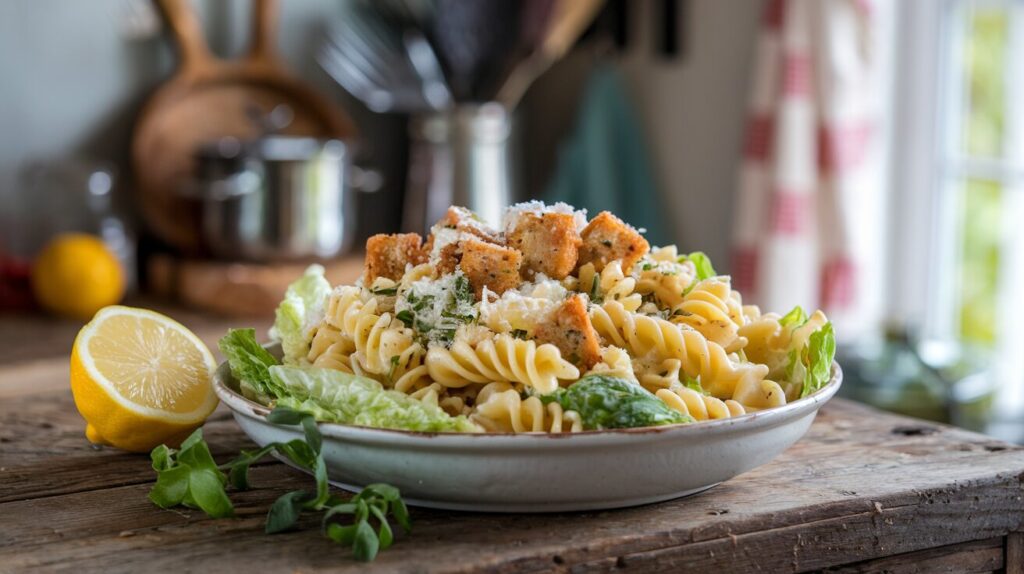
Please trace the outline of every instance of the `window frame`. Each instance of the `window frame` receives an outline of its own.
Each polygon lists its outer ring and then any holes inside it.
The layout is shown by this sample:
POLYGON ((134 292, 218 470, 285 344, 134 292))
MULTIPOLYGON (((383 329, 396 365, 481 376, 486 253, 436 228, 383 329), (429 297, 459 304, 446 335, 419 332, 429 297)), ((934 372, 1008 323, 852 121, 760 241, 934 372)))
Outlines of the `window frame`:
MULTIPOLYGON (((890 144, 892 156, 889 172, 891 192, 889 230, 890 256, 887 269, 890 283, 887 316, 902 324, 920 326, 923 340, 945 344, 959 341, 959 264, 963 240, 959 216, 964 184, 970 179, 984 179, 1001 183, 1006 233, 1002 239, 1005 253, 1024 254, 1024 225, 1011 219, 1012 213, 1024 213, 1024 108, 1019 103, 1024 94, 1024 60, 1009 64, 1007 90, 1006 160, 974 159, 959 149, 968 85, 963 76, 964 20, 974 0, 908 0, 897 3, 894 71, 891 98, 894 122, 890 144)), ((997 307, 1000 311, 992 375, 999 384, 996 417, 1014 416, 1024 410, 1024 339, 1014 327, 1024 322, 1024 256, 1001 260, 997 307)), ((1024 55, 1024 3, 1019 0, 981 0, 981 4, 1006 5, 1011 9, 1009 52, 1024 55)))

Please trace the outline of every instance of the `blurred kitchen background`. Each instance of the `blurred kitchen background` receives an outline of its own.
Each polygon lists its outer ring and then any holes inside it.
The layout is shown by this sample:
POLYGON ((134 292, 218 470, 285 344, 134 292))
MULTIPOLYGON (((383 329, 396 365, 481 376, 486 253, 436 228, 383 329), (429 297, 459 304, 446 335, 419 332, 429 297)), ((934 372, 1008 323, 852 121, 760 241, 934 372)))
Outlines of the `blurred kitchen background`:
POLYGON ((595 213, 608 208, 647 232, 653 243, 677 243, 683 251, 704 250, 748 301, 782 313, 794 305, 825 309, 836 323, 847 395, 886 408, 1024 441, 1024 214, 1024 3, 1012 0, 377 0, 158 0, 9 0, 0 4, 0 332, 25 328, 32 320, 81 324, 81 310, 106 297, 174 309, 245 321, 271 313, 285 285, 311 261, 320 261, 338 283, 359 275, 361 242, 372 233, 425 229, 449 203, 465 204, 489 218, 507 203, 527 199, 564 200, 595 213), (102 269, 82 235, 97 236, 122 269, 119 279, 73 269, 102 269))

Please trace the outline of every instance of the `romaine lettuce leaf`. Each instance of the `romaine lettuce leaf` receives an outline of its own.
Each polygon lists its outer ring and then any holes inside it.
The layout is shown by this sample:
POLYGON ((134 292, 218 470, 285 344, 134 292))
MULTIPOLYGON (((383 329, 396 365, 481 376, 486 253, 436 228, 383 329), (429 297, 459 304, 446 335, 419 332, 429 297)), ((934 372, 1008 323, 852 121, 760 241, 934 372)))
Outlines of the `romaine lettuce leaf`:
POLYGON ((281 365, 268 369, 274 382, 285 390, 275 405, 312 414, 317 420, 372 427, 429 432, 471 432, 480 431, 478 427, 463 416, 452 417, 436 405, 424 403, 398 391, 385 390, 378 381, 330 369, 281 365))
POLYGON ((836 345, 833 327, 831 321, 819 330, 811 334, 804 352, 805 358, 804 363, 808 369, 804 381, 801 397, 807 396, 817 391, 827 383, 831 376, 831 369, 836 349, 836 345))
POLYGON ((620 378, 603 375, 588 375, 567 388, 558 390, 554 394, 541 397, 545 402, 558 402, 564 409, 578 412, 582 419, 584 428, 588 430, 596 429, 629 428, 689 422, 693 422, 693 418, 673 410, 652 394, 636 384, 620 378))
POLYGON ((697 251, 685 256, 686 259, 694 263, 697 273, 696 280, 700 281, 717 276, 717 274, 709 258, 704 252, 697 251))
POLYGON ((308 354, 313 329, 323 317, 325 307, 331 291, 331 286, 324 276, 324 268, 319 265, 311 265, 305 272, 303 276, 289 286, 283 300, 277 308, 275 322, 270 332, 271 338, 281 341, 285 364, 297 364, 308 354))
POLYGON ((815 392, 827 384, 831 377, 831 370, 836 348, 834 330, 831 322, 827 322, 822 327, 811 333, 803 347, 790 349, 784 377, 789 384, 800 389, 800 398, 805 397, 815 392))
POLYGON ((257 342, 254 329, 230 329, 227 334, 218 341, 218 346, 227 359, 233 376, 239 380, 242 394, 248 398, 267 405, 272 399, 277 397, 281 389, 275 386, 268 371, 271 366, 278 365, 279 361, 257 342))
POLYGON ((803 324, 808 320, 808 316, 801 306, 797 305, 789 312, 784 316, 780 318, 779 322, 782 327, 788 327, 790 326, 797 327, 803 324))

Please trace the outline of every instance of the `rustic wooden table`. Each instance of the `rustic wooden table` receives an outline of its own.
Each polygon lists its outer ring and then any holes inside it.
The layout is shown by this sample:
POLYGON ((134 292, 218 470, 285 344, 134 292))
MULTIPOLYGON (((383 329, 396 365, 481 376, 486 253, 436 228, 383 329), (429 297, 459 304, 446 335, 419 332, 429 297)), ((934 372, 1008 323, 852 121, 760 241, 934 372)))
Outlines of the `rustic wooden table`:
MULTIPOLYGON (((272 461, 253 469, 254 490, 234 495, 238 517, 211 521, 198 511, 157 509, 145 497, 154 478, 147 456, 89 447, 67 386, 66 356, 76 325, 30 318, 0 318, 0 345, 9 350, 0 368, 0 572, 41 571, 251 571, 454 572, 473 571, 800 572, 820 570, 843 572, 1024 572, 1024 450, 977 434, 882 413, 837 398, 825 406, 806 437, 773 462, 694 497, 619 511, 533 515, 474 514, 413 509, 414 531, 369 565, 352 561, 347 552, 324 539, 313 522, 300 531, 270 536, 262 534, 265 511, 277 496, 301 480, 296 471, 272 461)), ((217 459, 223 460, 250 444, 223 407, 207 422, 205 433, 217 459)), ((212 343, 229 324, 184 312, 172 313, 212 343)))

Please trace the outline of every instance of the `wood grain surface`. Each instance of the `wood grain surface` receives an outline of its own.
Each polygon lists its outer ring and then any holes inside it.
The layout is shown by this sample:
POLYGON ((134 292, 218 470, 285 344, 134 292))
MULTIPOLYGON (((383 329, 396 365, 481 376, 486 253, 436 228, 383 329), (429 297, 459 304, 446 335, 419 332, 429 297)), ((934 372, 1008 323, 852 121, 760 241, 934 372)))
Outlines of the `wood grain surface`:
MULTIPOLYGON (((544 515, 475 514, 414 509, 415 530, 370 566, 357 563, 322 537, 313 523, 301 531, 268 537, 261 532, 266 509, 276 496, 310 479, 294 470, 269 462, 253 470, 254 490, 234 494, 239 518, 212 520, 193 510, 159 510, 145 498, 154 477, 146 456, 90 447, 82 435, 82 425, 66 390, 21 395, 0 403, 0 572, 36 568, 48 571, 141 571, 250 568, 260 571, 378 571, 382 572, 545 571, 742 571, 797 572, 846 566, 849 572, 876 571, 869 561, 885 558, 890 571, 936 571, 898 569, 899 564, 950 565, 951 571, 994 571, 1005 567, 1005 537, 1022 528, 1024 450, 964 431, 887 415, 838 399, 826 406, 806 437, 772 463, 691 498, 628 510, 544 515)), ((249 443, 222 407, 207 424, 206 435, 219 461, 249 443)))
MULTIPOLYGON (((152 571, 353 572, 687 572, 1003 572, 1023 574, 1024 548, 1024 449, 959 429, 883 413, 837 398, 824 407, 806 437, 771 463, 693 497, 633 509, 542 515, 479 514, 413 509, 414 531, 368 565, 352 561, 347 552, 324 539, 313 521, 299 531, 271 536, 263 535, 264 514, 277 495, 309 482, 309 477, 270 460, 252 470, 253 491, 232 494, 238 517, 213 521, 197 511, 156 509, 145 497, 155 477, 146 456, 90 447, 67 387, 66 357, 78 325, 26 317, 1 320, 0 343, 15 351, 0 362, 0 572, 148 572, 152 571)), ((205 435, 219 462, 251 444, 222 406, 206 424, 205 435)), ((162 307, 211 344, 235 321, 162 307)), ((253 322, 264 333, 269 317, 253 322)))

